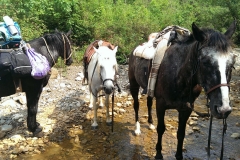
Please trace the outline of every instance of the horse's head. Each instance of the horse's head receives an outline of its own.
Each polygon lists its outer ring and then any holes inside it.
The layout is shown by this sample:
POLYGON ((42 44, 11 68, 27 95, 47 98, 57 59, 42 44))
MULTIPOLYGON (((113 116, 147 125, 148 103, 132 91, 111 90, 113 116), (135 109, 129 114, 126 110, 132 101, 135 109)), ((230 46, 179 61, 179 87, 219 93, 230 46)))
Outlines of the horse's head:
POLYGON ((112 93, 114 89, 114 85, 117 71, 117 67, 116 54, 118 46, 117 48, 117 46, 112 50, 108 48, 110 47, 104 46, 99 46, 98 50, 94 47, 95 52, 98 54, 98 65, 99 73, 103 83, 103 88, 106 94, 110 94, 112 93))
POLYGON ((232 109, 230 105, 229 93, 231 76, 232 69, 234 65, 236 56, 234 55, 231 47, 231 43, 230 39, 234 32, 236 28, 236 23, 234 22, 227 31, 223 34, 220 33, 211 29, 199 29, 193 22, 192 26, 193 36, 197 42, 194 49, 197 51, 198 63, 199 67, 198 69, 199 83, 204 89, 210 102, 209 101, 209 105, 211 112, 211 114, 217 118, 226 118, 230 114, 232 109))

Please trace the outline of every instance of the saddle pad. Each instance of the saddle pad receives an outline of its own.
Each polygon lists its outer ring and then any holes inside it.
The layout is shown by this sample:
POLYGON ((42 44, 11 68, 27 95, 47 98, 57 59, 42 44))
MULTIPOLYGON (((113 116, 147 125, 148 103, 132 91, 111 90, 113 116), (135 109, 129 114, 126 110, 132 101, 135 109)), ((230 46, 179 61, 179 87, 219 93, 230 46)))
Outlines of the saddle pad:
POLYGON ((9 73, 10 73, 15 77, 23 77, 29 75, 31 75, 31 72, 32 68, 29 59, 25 53, 20 49, 16 50, 12 50, 11 52, 7 52, 9 50, 6 50, 6 52, 4 52, 1 50, 0 55, 0 77, 4 76, 9 73))
POLYGON ((155 47, 154 49, 153 44, 151 40, 150 42, 144 43, 141 45, 140 45, 137 47, 136 48, 133 53, 134 56, 136 56, 147 59, 153 59, 155 54, 155 47))

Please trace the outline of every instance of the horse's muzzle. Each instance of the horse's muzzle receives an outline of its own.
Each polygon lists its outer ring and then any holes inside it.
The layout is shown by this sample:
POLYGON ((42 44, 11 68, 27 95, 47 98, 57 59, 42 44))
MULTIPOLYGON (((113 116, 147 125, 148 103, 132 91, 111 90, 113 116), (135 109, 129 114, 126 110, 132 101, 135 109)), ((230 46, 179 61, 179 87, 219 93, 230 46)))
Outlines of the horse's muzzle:
POLYGON ((229 106, 225 107, 217 104, 214 104, 213 108, 214 110, 212 112, 213 116, 219 119, 226 119, 231 112, 232 110, 233 109, 229 106))
POLYGON ((115 87, 111 87, 103 86, 103 89, 106 94, 111 94, 113 92, 114 88, 115 87))

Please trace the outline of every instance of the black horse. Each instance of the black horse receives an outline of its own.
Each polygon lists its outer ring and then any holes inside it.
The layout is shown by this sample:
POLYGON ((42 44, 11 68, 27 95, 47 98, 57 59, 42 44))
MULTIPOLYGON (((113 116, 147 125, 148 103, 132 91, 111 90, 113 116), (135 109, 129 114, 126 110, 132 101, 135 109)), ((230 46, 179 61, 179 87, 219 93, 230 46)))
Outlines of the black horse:
MULTIPOLYGON (((139 93, 140 86, 143 88, 147 88, 148 82, 148 76, 150 76, 146 73, 150 73, 148 71, 151 67, 151 60, 142 58, 140 57, 134 56, 132 51, 129 57, 129 65, 128 74, 130 86, 130 91, 134 101, 135 121, 135 133, 136 135, 140 135, 141 133, 139 119, 138 113, 139 109, 138 93, 139 93)), ((147 95, 148 118, 149 128, 151 129, 155 129, 155 126, 153 125, 152 112, 152 106, 153 98, 147 95)))
MULTIPOLYGON (((135 127, 135 134, 140 136, 141 132, 138 114, 139 108, 139 104, 138 97, 139 89, 140 87, 144 89, 142 93, 144 93, 147 89, 148 84, 149 74, 151 70, 155 70, 152 72, 156 72, 156 70, 151 68, 152 66, 152 60, 147 59, 136 56, 134 56, 133 51, 132 51, 129 57, 129 68, 128 72, 129 82, 129 88, 134 101, 135 121, 136 122, 135 127)), ((171 44, 176 43, 180 41, 190 34, 190 32, 183 28, 178 26, 169 26, 171 27, 166 27, 163 31, 159 32, 159 36, 162 35, 166 34, 170 31, 170 35, 168 40, 166 46, 169 46, 171 42, 171 44)), ((147 95, 148 118, 149 128, 153 130, 155 127, 153 124, 152 113, 151 115, 152 110, 152 107, 153 97, 147 95)), ((161 38, 157 36, 153 42, 153 46, 158 44, 157 39, 161 39, 161 38)))
MULTIPOLYGON (((44 55, 47 59, 49 63, 50 67, 54 66, 60 56, 63 59, 66 65, 70 65, 72 62, 71 53, 72 55, 70 41, 69 39, 70 31, 67 33, 62 33, 55 30, 55 33, 47 34, 42 37, 29 41, 30 47, 34 49, 38 53, 44 55)), ((43 89, 47 84, 51 74, 50 73, 42 79, 36 80, 31 75, 22 77, 19 77, 17 81, 20 80, 22 88, 22 92, 26 92, 27 105, 28 111, 27 122, 28 130, 35 135, 43 130, 40 125, 36 120, 36 116, 38 108, 38 102, 43 89)), ((0 98, 6 96, 12 95, 12 94, 16 93, 16 87, 14 81, 16 80, 16 76, 14 79, 11 73, 10 73, 0 78, 0 98)))
POLYGON ((235 62, 235 57, 232 51, 230 39, 235 31, 237 23, 233 22, 229 29, 223 34, 212 29, 199 29, 193 22, 192 27, 192 34, 181 41, 179 41, 170 46, 166 51, 158 72, 157 80, 154 94, 156 98, 156 107, 158 123, 157 126, 158 140, 156 146, 156 159, 164 159, 161 152, 162 148, 162 136, 165 130, 164 116, 167 109, 177 109, 179 114, 178 118, 177 145, 177 150, 175 156, 178 160, 183 159, 182 151, 183 143, 185 135, 186 123, 190 115, 194 108, 194 101, 199 95, 203 87, 209 101, 208 106, 209 106, 211 115, 219 119, 226 119, 231 112, 232 108, 230 106, 229 93, 232 68, 235 62))

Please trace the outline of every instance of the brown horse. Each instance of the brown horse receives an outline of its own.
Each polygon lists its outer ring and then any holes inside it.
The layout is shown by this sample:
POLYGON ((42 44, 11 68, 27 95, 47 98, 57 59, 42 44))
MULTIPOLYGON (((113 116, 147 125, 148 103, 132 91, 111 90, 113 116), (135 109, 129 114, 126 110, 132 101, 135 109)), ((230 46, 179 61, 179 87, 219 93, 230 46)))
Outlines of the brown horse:
POLYGON ((222 34, 212 29, 199 29, 193 22, 192 27, 192 34, 184 39, 173 44, 167 49, 159 69, 155 90, 154 94, 156 98, 156 107, 158 122, 157 128, 158 138, 156 146, 156 159, 164 159, 161 152, 162 148, 162 136, 165 130, 164 116, 167 109, 176 109, 179 113, 177 137, 178 142, 175 157, 179 160, 183 159, 182 151, 183 143, 185 135, 186 123, 190 115, 194 108, 194 101, 199 95, 202 89, 203 88, 209 100, 209 104, 211 115, 219 119, 226 119, 232 110, 230 106, 229 95, 229 85, 231 78, 232 69, 235 62, 235 57, 232 51, 230 39, 236 28, 236 23, 234 22, 226 32, 222 34))

